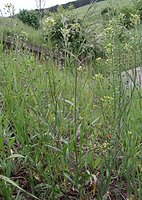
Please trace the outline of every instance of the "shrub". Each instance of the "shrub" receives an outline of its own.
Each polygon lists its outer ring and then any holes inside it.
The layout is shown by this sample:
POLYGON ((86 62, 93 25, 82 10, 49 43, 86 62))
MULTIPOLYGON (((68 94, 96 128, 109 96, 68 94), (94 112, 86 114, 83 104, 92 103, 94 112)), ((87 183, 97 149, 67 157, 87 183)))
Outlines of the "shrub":
MULTIPOLYGON (((70 11, 71 8, 67 9, 59 8, 56 13, 52 13, 47 17, 45 17, 43 24, 43 28, 44 32, 43 35, 44 39, 46 42, 50 40, 52 44, 52 46, 62 49, 66 49, 71 52, 77 55, 85 55, 89 53, 93 55, 94 56, 98 55, 99 49, 96 45, 94 45, 90 38, 86 33, 90 27, 87 28, 87 26, 84 22, 84 21, 80 19, 77 15, 70 11)), ((93 33, 93 38, 95 42, 95 40, 94 35, 93 33)))
POLYGON ((140 1, 136 1, 135 4, 136 9, 139 16, 140 16, 141 22, 142 20, 142 0, 138 0, 140 1))
POLYGON ((121 15, 120 19, 120 23, 126 27, 126 28, 130 28, 133 27, 132 20, 131 22, 132 15, 136 14, 136 9, 133 7, 123 7, 120 11, 120 17, 121 15))
POLYGON ((19 20, 20 20, 24 23, 30 26, 31 26, 36 29, 39 27, 40 23, 40 19, 39 14, 35 11, 32 10, 30 11, 23 9, 24 10, 20 10, 19 14, 17 15, 19 20))
POLYGON ((83 39, 83 34, 81 35, 82 30, 83 32, 83 27, 79 18, 73 14, 69 13, 68 10, 62 9, 64 8, 59 8, 57 12, 56 13, 52 13, 47 17, 45 17, 44 24, 44 39, 46 40, 50 37, 51 40, 53 44, 59 47, 63 45, 63 43, 67 43, 64 45, 67 45, 73 48, 78 47, 78 46, 82 41, 84 38, 83 39))
POLYGON ((101 15, 110 14, 116 14, 116 10, 111 7, 107 6, 109 7, 105 7, 101 12, 101 15))
POLYGON ((112 7, 107 6, 107 7, 104 8, 101 12, 101 14, 104 20, 109 20, 113 18, 116 14, 116 9, 115 9, 112 7))

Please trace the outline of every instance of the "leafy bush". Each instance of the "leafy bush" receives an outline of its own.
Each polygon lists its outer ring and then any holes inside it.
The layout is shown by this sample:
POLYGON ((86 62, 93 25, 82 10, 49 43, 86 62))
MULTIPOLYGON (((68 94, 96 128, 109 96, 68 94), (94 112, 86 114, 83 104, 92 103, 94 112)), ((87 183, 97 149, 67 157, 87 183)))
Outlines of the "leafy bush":
POLYGON ((137 12, 140 17, 140 18, 142 22, 142 0, 138 0, 140 1, 136 1, 135 4, 137 12))
POLYGON ((101 12, 101 14, 104 20, 109 20, 113 18, 116 14, 116 9, 115 9, 112 7, 107 6, 107 7, 104 8, 101 12))
POLYGON ((136 14, 136 10, 135 7, 123 7, 120 11, 120 23, 124 25, 126 28, 130 28, 133 27, 132 20, 131 21, 132 15, 135 15, 136 14))
POLYGON ((18 15, 17 14, 18 18, 19 19, 24 23, 30 26, 31 26, 36 29, 39 27, 40 23, 40 19, 39 14, 35 11, 32 10, 30 11, 23 9, 22 11, 21 9, 18 15))
POLYGON ((115 15, 116 13, 116 9, 115 9, 111 7, 108 6, 106 7, 101 11, 101 15, 109 14, 113 15, 111 14, 115 15))
MULTIPOLYGON (((45 42, 50 41, 54 47, 62 49, 67 50, 77 55, 85 55, 89 53, 96 56, 97 55, 99 51, 96 44, 91 41, 90 36, 88 39, 88 32, 87 34, 88 28, 90 31, 90 27, 87 28, 87 26, 84 22, 84 21, 80 19, 77 15, 70 11, 71 8, 67 9, 59 8, 57 12, 56 13, 52 13, 47 17, 45 17, 43 24, 43 31, 44 31, 43 35, 45 42)), ((93 33, 93 38, 95 42, 95 39, 94 35, 93 33)))
POLYGON ((78 17, 73 14, 71 14, 67 11, 69 10, 64 10, 63 8, 59 8, 57 12, 58 13, 52 13, 47 17, 45 18, 44 23, 44 38, 45 40, 49 39, 49 36, 53 44, 59 47, 63 45, 63 43, 69 47, 69 46, 73 48, 78 47, 82 42, 84 39, 83 34, 81 34, 83 30, 83 25, 78 17))

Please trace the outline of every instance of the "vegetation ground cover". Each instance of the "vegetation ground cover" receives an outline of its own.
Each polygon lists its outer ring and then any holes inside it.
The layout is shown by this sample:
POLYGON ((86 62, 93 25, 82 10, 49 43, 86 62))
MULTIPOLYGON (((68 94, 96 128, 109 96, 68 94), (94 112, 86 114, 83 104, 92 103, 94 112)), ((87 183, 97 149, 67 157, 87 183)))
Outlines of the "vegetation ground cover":
MULTIPOLYGON (((142 199, 142 153, 141 142, 142 134, 141 130, 142 118, 141 108, 142 104, 142 96, 141 88, 136 86, 136 67, 141 65, 142 60, 141 43, 141 26, 140 15, 131 13, 128 23, 132 26, 126 27, 126 15, 120 12, 112 13, 110 10, 98 20, 99 18, 93 23, 85 18, 86 28, 80 23, 80 18, 74 21, 74 14, 70 12, 59 10, 57 13, 48 15, 42 30, 42 36, 46 36, 45 45, 49 48, 50 52, 49 56, 44 58, 40 61, 35 59, 33 55, 19 47, 18 39, 15 43, 15 49, 4 50, 2 42, 0 46, 0 148, 0 198, 8 200, 15 199, 38 199, 42 200, 51 199, 81 199, 96 200, 119 199, 142 199), (122 71, 133 68, 133 75, 132 79, 134 86, 126 89, 125 85, 128 83, 122 80, 122 71), (64 58, 60 64, 53 57, 53 51, 57 49, 64 58), (60 40, 56 40, 51 33, 60 34, 60 40), (73 36, 76 40, 78 46, 73 46, 71 40, 73 36), (100 54, 95 54, 97 48, 100 54), (57 47, 53 42, 58 42, 57 47)), ((36 35, 38 31, 33 29, 29 28, 36 35)), ((28 36, 24 35, 26 41, 28 36)), ((2 31, 4 35, 6 31, 2 31)))

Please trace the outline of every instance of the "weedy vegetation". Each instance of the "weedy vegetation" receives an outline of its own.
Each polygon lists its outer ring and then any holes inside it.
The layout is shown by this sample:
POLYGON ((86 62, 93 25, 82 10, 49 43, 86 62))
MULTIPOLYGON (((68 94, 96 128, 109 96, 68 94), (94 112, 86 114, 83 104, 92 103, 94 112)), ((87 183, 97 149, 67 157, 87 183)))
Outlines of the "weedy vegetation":
POLYGON ((78 11, 71 8, 65 10, 60 7, 56 13, 46 13, 40 22, 40 30, 31 27, 14 18, 0 18, 1 27, 0 60, 0 199, 13 200, 29 199, 52 200, 61 200, 66 199, 75 200, 124 200, 142 200, 142 93, 141 89, 142 37, 141 13, 142 1, 136 2, 127 2, 130 7, 127 11, 124 1, 115 6, 112 2, 105 1, 92 4, 78 11), (36 59, 33 54, 26 49, 21 48, 20 42, 35 44, 37 35, 37 44, 48 48, 48 54, 42 56, 40 60, 36 59), (7 49, 2 43, 5 36, 15 39, 14 48, 7 49), (8 28, 7 23, 16 24, 14 29, 8 28), (21 23, 23 28, 19 28, 21 23))

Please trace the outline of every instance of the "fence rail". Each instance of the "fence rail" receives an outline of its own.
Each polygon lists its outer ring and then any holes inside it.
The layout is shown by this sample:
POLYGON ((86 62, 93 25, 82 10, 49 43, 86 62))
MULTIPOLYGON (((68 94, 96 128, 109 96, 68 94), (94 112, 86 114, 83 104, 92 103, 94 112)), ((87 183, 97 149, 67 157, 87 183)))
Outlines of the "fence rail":
POLYGON ((4 38, 3 41, 4 49, 9 50, 11 49, 16 50, 20 48, 21 49, 23 50, 21 51, 25 51, 25 50, 33 54, 35 58, 38 58, 36 59, 41 60, 42 55, 47 55, 48 53, 48 49, 46 48, 44 48, 40 46, 36 46, 27 42, 22 41, 14 39, 7 37, 8 38, 4 38))

